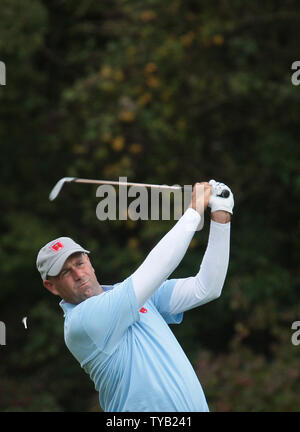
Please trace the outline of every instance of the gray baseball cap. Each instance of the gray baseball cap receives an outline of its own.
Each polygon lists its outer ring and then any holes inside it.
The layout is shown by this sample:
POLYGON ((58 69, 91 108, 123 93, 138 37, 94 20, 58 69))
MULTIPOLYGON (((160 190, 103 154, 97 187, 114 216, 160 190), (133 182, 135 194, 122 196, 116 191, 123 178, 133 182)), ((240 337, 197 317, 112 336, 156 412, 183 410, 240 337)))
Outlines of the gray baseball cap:
POLYGON ((70 238, 66 237, 60 237, 56 239, 51 241, 41 248, 38 254, 36 262, 37 268, 41 275, 42 280, 46 280, 48 276, 57 276, 60 272, 65 262, 71 254, 78 252, 89 253, 91 251, 86 250, 76 243, 70 238))

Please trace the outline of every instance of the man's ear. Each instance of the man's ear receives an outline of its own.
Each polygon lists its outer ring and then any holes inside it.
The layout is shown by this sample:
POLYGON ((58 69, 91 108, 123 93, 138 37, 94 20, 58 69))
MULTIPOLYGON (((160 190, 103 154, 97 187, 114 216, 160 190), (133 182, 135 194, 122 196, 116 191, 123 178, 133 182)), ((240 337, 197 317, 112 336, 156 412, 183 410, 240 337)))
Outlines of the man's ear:
POLYGON ((43 283, 44 287, 49 290, 52 294, 57 295, 59 295, 59 293, 55 287, 55 285, 49 280, 44 280, 43 283))

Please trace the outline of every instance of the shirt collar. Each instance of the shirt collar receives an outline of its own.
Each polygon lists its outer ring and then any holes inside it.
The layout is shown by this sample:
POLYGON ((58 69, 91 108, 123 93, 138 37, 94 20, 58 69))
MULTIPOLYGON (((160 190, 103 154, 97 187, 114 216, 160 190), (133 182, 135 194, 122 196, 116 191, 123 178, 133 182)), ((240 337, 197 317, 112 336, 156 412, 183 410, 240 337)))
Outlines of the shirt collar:
POLYGON ((59 304, 63 310, 64 312, 64 317, 72 310, 77 306, 77 305, 69 303, 64 300, 61 300, 59 304))
MULTIPOLYGON (((60 307, 63 309, 64 313, 64 317, 77 306, 76 304, 72 304, 65 301, 66 300, 61 300, 59 303, 60 307)), ((102 285, 103 291, 107 291, 113 289, 114 285, 102 285)), ((117 283, 116 285, 118 285, 117 283)))

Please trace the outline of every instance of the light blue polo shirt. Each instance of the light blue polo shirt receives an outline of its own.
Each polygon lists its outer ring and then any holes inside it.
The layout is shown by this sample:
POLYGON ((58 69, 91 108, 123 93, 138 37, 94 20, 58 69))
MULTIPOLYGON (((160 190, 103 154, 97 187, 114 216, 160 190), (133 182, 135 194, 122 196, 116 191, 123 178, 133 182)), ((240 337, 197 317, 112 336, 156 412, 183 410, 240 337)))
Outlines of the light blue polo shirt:
POLYGON ((62 300, 60 304, 65 313, 64 336, 67 347, 93 381, 99 394, 100 404, 104 412, 196 412, 209 411, 202 388, 192 366, 168 325, 182 322, 183 314, 170 315, 169 310, 170 299, 176 280, 168 280, 163 284, 139 311, 131 276, 121 283, 111 286, 102 286, 104 293, 91 297, 76 306, 62 300))

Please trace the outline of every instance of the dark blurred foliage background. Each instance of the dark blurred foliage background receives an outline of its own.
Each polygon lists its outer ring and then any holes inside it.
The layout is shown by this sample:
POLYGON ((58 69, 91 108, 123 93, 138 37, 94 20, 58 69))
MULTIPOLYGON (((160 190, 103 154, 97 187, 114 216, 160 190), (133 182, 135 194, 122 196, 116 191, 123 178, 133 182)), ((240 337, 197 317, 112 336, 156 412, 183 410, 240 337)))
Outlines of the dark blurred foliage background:
MULTIPOLYGON (((49 202, 48 194, 58 179, 66 176, 118 180, 120 175, 137 182, 188 185, 213 178, 228 184, 234 192, 235 206, 232 222, 231 258, 222 296, 217 300, 185 314, 183 324, 172 329, 195 367, 212 411, 300 411, 300 347, 292 344, 292 323, 300 319, 299 288, 299 197, 300 193, 299 142, 300 87, 292 84, 292 63, 300 58, 300 8, 297 0, 233 1, 157 0, 51 0, 2 0, 0 22, 0 60, 6 64, 6 85, 0 87, 1 198, 0 241, 1 282, 0 297, 0 320, 6 325, 6 346, 0 346, 0 411, 99 411, 98 397, 91 382, 64 345, 62 311, 58 305, 59 300, 44 289, 35 266, 36 255, 41 246, 56 236, 68 235, 92 251, 91 258, 100 281, 107 284, 121 281, 133 272, 160 238, 174 225, 174 221, 99 221, 96 216, 96 186, 67 184, 55 202, 49 202), (28 329, 21 322, 26 315, 28 329)), ((186 277, 196 274, 207 244, 209 224, 208 212, 204 229, 196 234, 186 255, 172 277, 186 277)))

